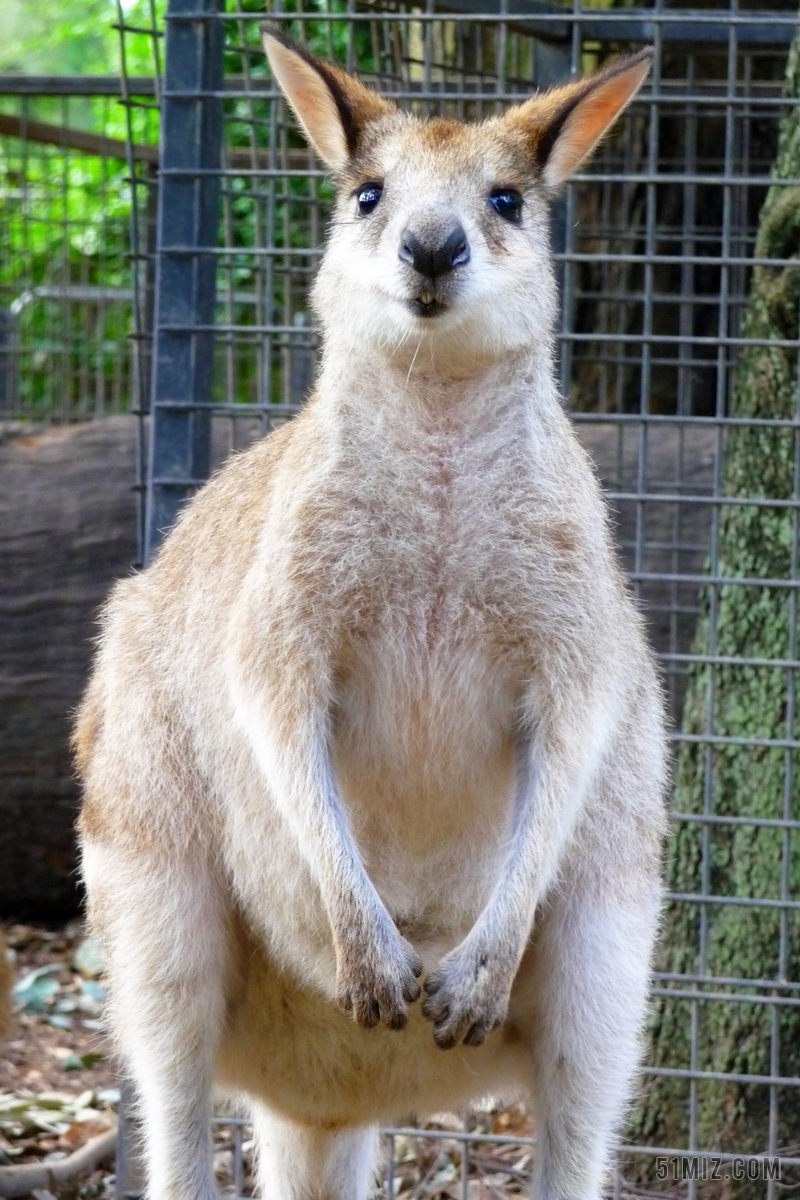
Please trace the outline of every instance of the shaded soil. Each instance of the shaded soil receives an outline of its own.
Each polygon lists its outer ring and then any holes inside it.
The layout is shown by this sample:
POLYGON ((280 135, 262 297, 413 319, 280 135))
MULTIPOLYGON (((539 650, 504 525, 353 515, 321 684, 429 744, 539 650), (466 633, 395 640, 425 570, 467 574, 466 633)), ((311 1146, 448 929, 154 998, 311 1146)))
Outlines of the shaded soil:
POLYGON ((88 1090, 99 1091, 116 1087, 116 1072, 108 1041, 99 1025, 99 1001, 86 1005, 84 986, 87 977, 73 964, 74 956, 83 939, 82 925, 76 921, 59 930, 53 931, 25 925, 6 925, 6 936, 14 957, 14 969, 18 981, 24 982, 31 972, 45 968, 56 968, 43 977, 57 983, 57 988, 38 1011, 30 1006, 15 1005, 10 1035, 0 1058, 0 1091, 63 1092, 78 1096, 88 1090), (87 1011, 78 1008, 83 1003, 87 1011))

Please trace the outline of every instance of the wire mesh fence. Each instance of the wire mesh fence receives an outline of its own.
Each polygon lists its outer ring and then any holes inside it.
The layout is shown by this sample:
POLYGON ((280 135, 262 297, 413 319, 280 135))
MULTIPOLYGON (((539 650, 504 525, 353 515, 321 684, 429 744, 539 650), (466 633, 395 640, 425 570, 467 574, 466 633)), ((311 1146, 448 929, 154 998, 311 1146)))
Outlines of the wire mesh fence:
MULTIPOLYGON (((610 138, 554 211, 552 235, 562 292, 559 344, 563 392, 615 509, 621 550, 661 661, 675 728, 675 840, 669 867, 670 904, 653 992, 653 1021, 643 1096, 615 1175, 612 1195, 757 1196, 773 1200, 800 1179, 800 1014, 798 806, 797 627, 800 420, 795 239, 783 237, 800 184, 800 161, 774 181, 780 133, 799 102, 783 92, 783 80, 796 18, 780 1, 750 5, 725 0, 691 12, 657 0, 640 8, 470 0, 385 6, 323 0, 312 7, 276 7, 272 16, 314 51, 332 57, 416 112, 481 118, 529 92, 647 41, 656 49, 652 78, 610 138), (765 315, 753 298, 759 286, 778 298, 765 315)), ((154 6, 150 31, 162 108, 156 288, 146 229, 155 185, 140 161, 128 163, 142 201, 133 205, 138 378, 152 416, 147 470, 149 551, 215 462, 291 416, 302 403, 313 375, 318 342, 307 300, 332 201, 329 181, 298 135, 266 71, 257 31, 262 7, 246 0, 171 0, 167 10, 154 6)), ((414 1132, 389 1133, 383 1195, 473 1197, 524 1193, 536 1129, 503 1142, 489 1117, 474 1127, 438 1130, 423 1176, 399 1169, 414 1132), (478 1151, 487 1145, 520 1147, 506 1171, 478 1151)), ((239 1195, 246 1186, 246 1128, 225 1124, 226 1185, 239 1195)), ((142 119, 127 85, 131 120, 142 119)), ((130 31, 119 8, 123 47, 130 31)), ((119 1190, 134 1190, 123 1169, 119 1190)))
MULTIPOLYGON (((61 423, 129 410, 134 383, 131 335, 133 328, 129 225, 128 141, 119 106, 118 78, 59 78, 30 76, 0 78, 0 417, 61 423)), ((157 144, 136 147, 153 173, 157 162, 157 144)))

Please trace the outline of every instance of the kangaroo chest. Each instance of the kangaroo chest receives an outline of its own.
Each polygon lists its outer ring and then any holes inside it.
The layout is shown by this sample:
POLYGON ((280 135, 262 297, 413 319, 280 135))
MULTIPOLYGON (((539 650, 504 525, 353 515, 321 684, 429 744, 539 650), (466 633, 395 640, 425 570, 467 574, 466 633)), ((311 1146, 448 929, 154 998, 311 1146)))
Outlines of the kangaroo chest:
MULTIPOLYGON (((349 597, 339 613, 343 626, 335 724, 338 767, 351 811, 358 810, 357 827, 370 845, 381 843, 387 821, 404 823, 404 811, 414 812, 412 848, 406 832, 399 842, 419 860, 462 851, 454 844, 462 834, 475 843, 475 825, 502 828, 513 790, 513 733, 525 674, 508 633, 514 602, 507 576, 518 572, 511 561, 522 545, 507 511, 511 487, 501 464, 440 440, 410 464, 406 457, 378 494, 361 487, 353 498, 360 541, 351 576, 340 593, 349 597)), ((497 847, 486 847, 493 858, 497 847)))
POLYGON ((354 517, 345 536, 353 540, 352 550, 343 556, 342 567, 351 574, 343 589, 352 599, 354 633, 387 644, 402 643, 404 651, 420 655, 420 666, 440 670, 447 659, 472 647, 497 648, 498 624, 513 606, 524 602, 520 582, 536 552, 525 529, 534 500, 518 456, 493 445, 439 433, 377 465, 374 476, 355 490, 350 500, 354 517))

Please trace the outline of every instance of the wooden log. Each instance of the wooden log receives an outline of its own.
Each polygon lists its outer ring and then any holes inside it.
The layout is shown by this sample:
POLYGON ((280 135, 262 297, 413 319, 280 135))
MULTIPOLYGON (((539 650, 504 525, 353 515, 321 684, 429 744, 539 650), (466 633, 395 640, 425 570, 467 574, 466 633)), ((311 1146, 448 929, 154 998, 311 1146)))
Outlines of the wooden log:
POLYGON ((91 657, 95 615, 113 580, 129 571, 136 556, 136 504, 134 482, 135 424, 125 417, 42 431, 13 425, 0 426, 0 721, 0 913, 29 917, 61 917, 75 910, 77 902, 73 827, 78 797, 69 748, 70 715, 80 697, 91 657))

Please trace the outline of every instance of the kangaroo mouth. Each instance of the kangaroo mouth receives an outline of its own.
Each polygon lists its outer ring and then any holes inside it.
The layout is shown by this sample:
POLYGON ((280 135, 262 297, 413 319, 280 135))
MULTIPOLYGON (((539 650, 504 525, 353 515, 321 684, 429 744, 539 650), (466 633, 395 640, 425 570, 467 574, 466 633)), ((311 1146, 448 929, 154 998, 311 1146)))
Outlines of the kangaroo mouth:
POLYGON ((414 314, 423 318, 432 318, 446 311, 447 305, 434 291, 423 288, 417 296, 409 300, 408 304, 414 314))

